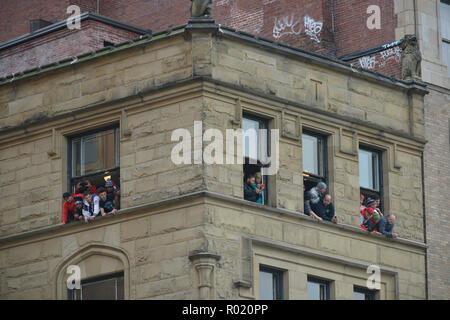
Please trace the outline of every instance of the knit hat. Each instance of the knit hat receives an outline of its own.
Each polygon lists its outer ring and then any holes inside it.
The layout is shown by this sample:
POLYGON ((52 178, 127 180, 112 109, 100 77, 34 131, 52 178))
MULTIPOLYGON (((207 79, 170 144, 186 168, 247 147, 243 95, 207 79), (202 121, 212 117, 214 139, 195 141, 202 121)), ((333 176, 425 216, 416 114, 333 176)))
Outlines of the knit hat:
POLYGON ((316 187, 316 189, 320 190, 321 189, 327 189, 327 185, 323 182, 319 182, 316 187))
POLYGON ((106 182, 105 186, 106 188, 111 187, 113 187, 113 184, 111 180, 109 178, 106 182))
POLYGON ((369 206, 377 202, 376 201, 376 200, 369 198, 367 201, 367 206, 369 206))

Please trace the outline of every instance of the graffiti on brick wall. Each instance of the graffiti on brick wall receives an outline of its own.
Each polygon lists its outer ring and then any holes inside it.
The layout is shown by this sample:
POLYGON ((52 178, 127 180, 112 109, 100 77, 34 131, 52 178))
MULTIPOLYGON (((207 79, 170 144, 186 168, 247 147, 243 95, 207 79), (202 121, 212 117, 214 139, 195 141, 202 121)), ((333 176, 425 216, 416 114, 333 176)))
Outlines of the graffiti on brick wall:
POLYGON ((302 32, 301 18, 296 19, 295 20, 294 15, 289 16, 285 16, 280 18, 275 17, 274 27, 273 30, 273 34, 274 38, 278 39, 285 35, 293 34, 294 35, 298 35, 302 32))
POLYGON ((359 60, 358 61, 361 67, 367 69, 371 70, 374 69, 377 63, 376 58, 376 56, 366 56, 359 58, 359 60))
POLYGON ((387 50, 380 52, 381 59, 380 64, 382 67, 386 65, 386 63, 390 60, 395 59, 396 62, 400 63, 401 59, 401 52, 402 52, 401 48, 397 46, 397 47, 387 49, 387 50))
POLYGON ((323 22, 316 21, 312 18, 307 15, 302 18, 301 17, 295 18, 294 13, 290 16, 284 16, 280 18, 275 17, 273 32, 273 38, 278 39, 285 35, 300 35, 302 31, 302 24, 305 28, 305 34, 310 37, 310 39, 319 43, 320 43, 319 36, 323 26, 323 22))
POLYGON ((305 16, 304 19, 305 30, 306 34, 310 37, 310 39, 319 43, 320 43, 320 41, 318 37, 319 36, 323 26, 323 23, 321 22, 316 21, 312 18, 308 16, 305 16))
POLYGON ((401 53, 402 51, 400 47, 398 47, 399 41, 397 41, 392 43, 384 45, 383 46, 386 50, 380 52, 374 55, 370 56, 365 56, 358 59, 359 66, 365 69, 372 70, 378 67, 385 67, 388 61, 394 60, 398 63, 402 62, 401 61, 401 53))

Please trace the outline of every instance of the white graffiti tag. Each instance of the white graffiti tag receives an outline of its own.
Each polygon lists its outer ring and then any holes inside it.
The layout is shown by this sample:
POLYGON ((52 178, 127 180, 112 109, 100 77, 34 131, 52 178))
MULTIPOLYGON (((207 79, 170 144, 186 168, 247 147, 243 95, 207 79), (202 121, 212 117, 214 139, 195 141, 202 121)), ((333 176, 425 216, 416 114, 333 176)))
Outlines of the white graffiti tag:
POLYGON ((294 19, 294 15, 291 15, 291 17, 285 16, 280 19, 279 20, 276 16, 273 31, 273 37, 277 39, 281 38, 284 34, 285 35, 291 34, 298 35, 301 33, 301 17, 296 20, 294 19))
POLYGON ((311 40, 313 40, 319 43, 320 43, 320 41, 318 37, 321 31, 323 26, 323 22, 319 22, 308 16, 305 16, 304 19, 305 31, 308 36, 310 36, 311 40))
POLYGON ((369 70, 374 69, 377 63, 376 58, 375 56, 366 56, 359 58, 359 63, 362 68, 369 69, 369 70))
POLYGON ((401 52, 402 52, 401 48, 397 46, 397 47, 387 49, 387 50, 380 52, 380 54, 382 61, 380 62, 380 66, 385 66, 387 62, 388 61, 394 59, 395 59, 396 62, 399 63, 401 59, 401 52))

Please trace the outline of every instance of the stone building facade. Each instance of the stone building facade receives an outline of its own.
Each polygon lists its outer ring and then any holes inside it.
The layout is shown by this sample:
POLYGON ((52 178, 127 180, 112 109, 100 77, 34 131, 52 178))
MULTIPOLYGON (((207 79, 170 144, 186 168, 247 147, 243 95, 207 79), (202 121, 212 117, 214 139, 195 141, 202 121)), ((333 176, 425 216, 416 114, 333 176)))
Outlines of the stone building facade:
MULTIPOLYGON (((78 57, 76 62, 67 61, 0 81, 0 218, 0 298, 68 299, 67 283, 69 266, 79 265, 83 280, 121 273, 123 298, 131 299, 261 299, 262 272, 278 272, 280 297, 286 299, 307 299, 310 278, 326 282, 328 299, 353 299, 356 288, 365 288, 369 266, 376 265, 381 271, 380 288, 374 292, 377 299, 426 299, 427 264, 422 160, 425 143, 424 104, 428 90, 423 82, 406 82, 368 71, 354 69, 346 63, 221 26, 210 20, 196 20, 184 26, 78 57), (279 171, 268 178, 268 203, 258 204, 243 200, 243 165, 192 163, 177 165, 171 160, 172 149, 179 143, 171 140, 174 130, 184 128, 190 131, 194 147, 199 138, 193 122, 202 121, 202 136, 210 129, 217 129, 225 135, 225 130, 242 128, 245 116, 264 119, 269 129, 279 129, 279 171), (70 141, 79 134, 117 127, 117 136, 121 194, 121 209, 117 215, 98 218, 92 224, 72 223, 60 225, 62 196, 70 184, 70 141), (305 131, 320 134, 326 142, 327 181, 340 223, 317 222, 303 214, 302 138, 305 131), (367 233, 359 228, 360 181, 358 151, 360 147, 374 149, 380 156, 384 210, 397 216, 395 229, 401 236, 395 240, 367 233)), ((201 152, 207 151, 208 143, 203 142, 201 152)))

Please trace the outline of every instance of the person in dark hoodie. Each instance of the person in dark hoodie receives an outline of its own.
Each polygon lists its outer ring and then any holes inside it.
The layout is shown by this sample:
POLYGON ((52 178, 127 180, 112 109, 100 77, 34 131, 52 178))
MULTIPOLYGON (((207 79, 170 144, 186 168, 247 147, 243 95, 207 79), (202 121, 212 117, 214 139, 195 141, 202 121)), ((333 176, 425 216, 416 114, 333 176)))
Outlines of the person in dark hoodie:
POLYGON ((249 201, 256 202, 259 198, 261 191, 260 189, 256 189, 253 187, 255 183, 255 177, 253 174, 249 174, 246 178, 246 180, 244 184, 244 199, 249 201))

